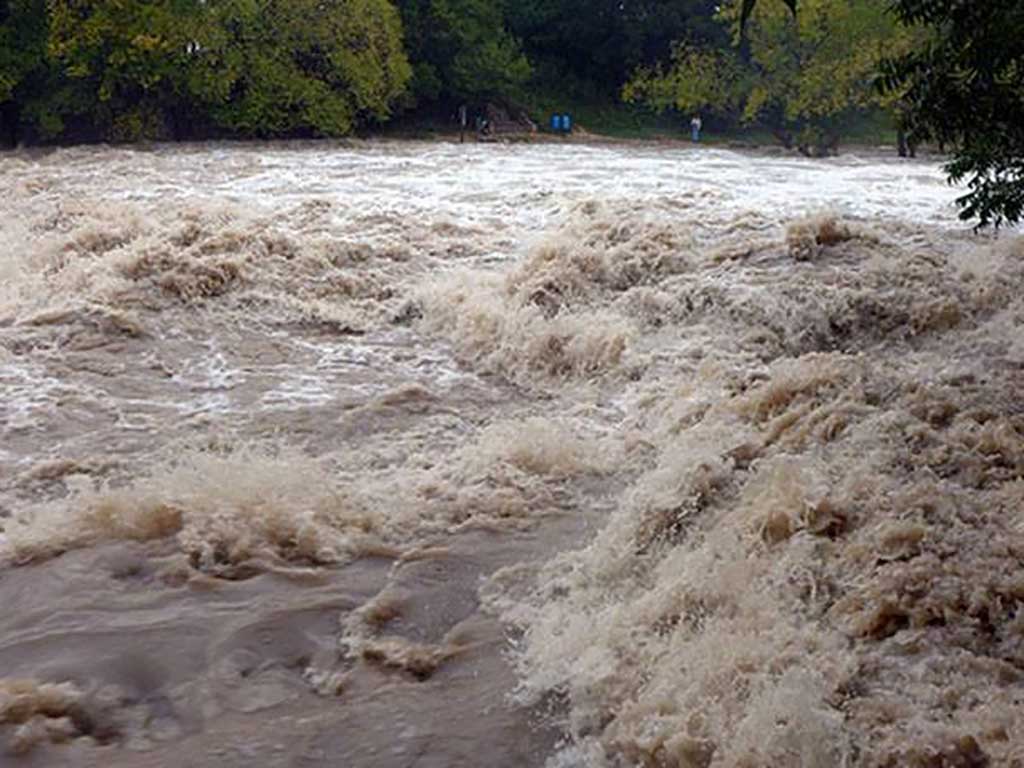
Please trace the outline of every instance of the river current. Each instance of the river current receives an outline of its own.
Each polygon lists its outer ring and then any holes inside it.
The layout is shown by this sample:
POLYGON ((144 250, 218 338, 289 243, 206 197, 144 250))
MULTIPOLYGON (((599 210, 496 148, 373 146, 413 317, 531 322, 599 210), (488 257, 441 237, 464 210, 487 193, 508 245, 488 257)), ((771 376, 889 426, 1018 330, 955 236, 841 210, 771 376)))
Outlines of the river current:
POLYGON ((372 142, 190 145, 0 153, 0 766, 663 767, 1020 765, 1024 752, 1024 238, 965 230, 939 165, 871 152, 824 160, 665 145, 470 145, 372 142))

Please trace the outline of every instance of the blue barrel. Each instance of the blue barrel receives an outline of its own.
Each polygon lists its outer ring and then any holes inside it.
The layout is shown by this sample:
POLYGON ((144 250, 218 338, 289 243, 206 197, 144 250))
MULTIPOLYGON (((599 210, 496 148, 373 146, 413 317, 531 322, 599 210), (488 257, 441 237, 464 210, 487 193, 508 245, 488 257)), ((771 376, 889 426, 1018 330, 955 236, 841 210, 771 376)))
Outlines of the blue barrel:
POLYGON ((562 127, 563 131, 568 133, 572 131, 572 117, 568 114, 563 114, 561 119, 562 127))
POLYGON ((553 114, 551 118, 551 128, 553 132, 560 132, 561 128, 561 116, 557 114, 553 114))

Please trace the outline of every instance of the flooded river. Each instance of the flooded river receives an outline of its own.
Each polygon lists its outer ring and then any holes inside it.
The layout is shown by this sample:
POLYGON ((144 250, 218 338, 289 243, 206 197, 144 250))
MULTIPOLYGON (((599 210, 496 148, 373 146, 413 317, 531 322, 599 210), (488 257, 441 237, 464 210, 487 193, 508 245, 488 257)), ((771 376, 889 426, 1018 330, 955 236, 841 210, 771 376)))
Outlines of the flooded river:
POLYGON ((1024 764, 1024 239, 974 235, 956 221, 955 195, 936 164, 869 155, 823 160, 655 146, 368 144, 300 143, 80 149, 0 156, 0 766, 682 767, 775 766, 971 766, 1024 764))

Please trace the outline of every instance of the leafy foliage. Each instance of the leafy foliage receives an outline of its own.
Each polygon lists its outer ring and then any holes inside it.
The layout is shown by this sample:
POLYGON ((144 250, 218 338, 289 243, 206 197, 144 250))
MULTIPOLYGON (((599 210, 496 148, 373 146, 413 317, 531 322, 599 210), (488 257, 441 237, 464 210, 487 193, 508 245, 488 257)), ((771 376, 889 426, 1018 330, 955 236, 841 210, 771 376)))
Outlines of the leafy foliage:
POLYGON ((767 122, 788 140, 793 134, 807 151, 822 151, 837 140, 837 125, 852 114, 876 108, 889 102, 873 85, 882 53, 905 49, 911 42, 910 34, 888 13, 887 0, 802 0, 798 16, 791 13, 794 4, 765 3, 755 6, 747 0, 723 3, 719 19, 731 28, 741 48, 721 49, 681 46, 675 50, 670 67, 641 68, 624 89, 624 98, 664 110, 708 111, 724 119, 767 122))
POLYGON ((195 46, 191 89, 211 106, 215 122, 243 135, 272 136, 305 132, 325 136, 341 136, 350 133, 361 121, 385 119, 411 77, 411 69, 401 45, 401 24, 396 10, 385 0, 262 0, 230 0, 214 7, 213 33, 195 46))
MULTIPOLYGON (((757 4, 757 0, 742 0, 739 23, 741 31, 745 29, 748 22, 757 4)), ((797 9, 797 0, 782 0, 790 10, 795 17, 797 9)))
POLYGON ((42 113, 50 112, 43 128, 46 133, 62 131, 65 118, 80 112, 87 115, 101 135, 117 140, 167 136, 164 112, 177 106, 184 92, 184 83, 189 63, 187 45, 199 23, 199 8, 167 3, 125 3, 114 0, 49 0, 49 54, 64 76, 64 86, 38 106, 42 113))
POLYGON ((714 19, 718 3, 714 0, 527 0, 509 3, 507 13, 512 29, 523 41, 529 57, 545 75, 546 82, 540 85, 565 87, 565 83, 589 83, 597 91, 617 92, 632 70, 639 66, 652 64, 669 56, 676 42, 684 40, 713 47, 728 45, 728 35, 714 19))
POLYGON ((490 98, 499 99, 518 95, 531 74, 531 67, 518 42, 507 29, 503 7, 492 0, 398 0, 406 32, 406 44, 415 63, 414 98, 424 102, 449 102, 490 98))
POLYGON ((6 17, 0 15, 0 42, 17 41, 0 49, 0 103, 32 71, 35 78, 31 92, 19 95, 19 117, 42 138, 66 135, 117 140, 182 137, 202 128, 206 133, 217 129, 248 136, 308 134, 336 136, 349 133, 362 122, 385 119, 412 76, 403 48, 400 18, 388 0, 152 0, 143 3, 112 0, 28 0, 10 0, 6 17))
POLYGON ((887 63, 882 81, 888 93, 900 95, 906 105, 905 122, 918 139, 933 139, 954 150, 953 158, 947 167, 952 182, 967 182, 970 192, 959 200, 963 219, 976 219, 980 226, 1018 222, 1024 214, 1024 4, 1017 0, 898 0, 894 6, 904 23, 921 27, 927 36, 925 44, 887 63))
POLYGON ((29 74, 44 62, 47 29, 44 0, 0 0, 0 103, 12 98, 16 89, 29 74))
POLYGON ((751 89, 751 77, 738 56, 727 50, 705 49, 681 44, 673 50, 670 67, 665 68, 660 65, 640 68, 623 89, 623 97, 627 102, 644 103, 659 111, 675 109, 685 112, 710 112, 726 118, 743 110, 744 94, 751 89))
POLYGON ((23 107, 40 78, 40 73, 46 71, 47 16, 44 0, 0 0, 0 141, 15 139, 23 107))

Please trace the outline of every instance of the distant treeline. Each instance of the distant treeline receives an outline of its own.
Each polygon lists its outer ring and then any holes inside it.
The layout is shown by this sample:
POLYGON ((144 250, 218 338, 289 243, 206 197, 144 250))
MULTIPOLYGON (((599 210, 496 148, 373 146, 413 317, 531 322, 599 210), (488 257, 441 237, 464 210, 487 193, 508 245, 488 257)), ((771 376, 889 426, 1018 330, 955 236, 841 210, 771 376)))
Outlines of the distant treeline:
POLYGON ((880 57, 914 45, 913 35, 888 13, 889 0, 805 0, 795 19, 782 2, 760 2, 741 38, 738 0, 113 0, 0 0, 0 137, 7 142, 169 139, 210 137, 344 136, 411 112, 449 116, 459 104, 531 106, 542 93, 605 101, 624 99, 645 109, 697 112, 723 126, 759 123, 785 141, 826 147, 849 120, 868 111, 899 107, 874 86, 880 57))

